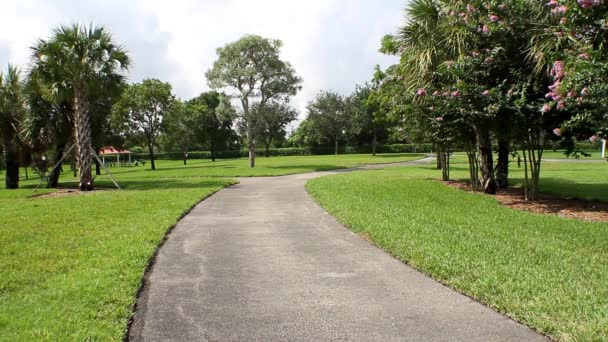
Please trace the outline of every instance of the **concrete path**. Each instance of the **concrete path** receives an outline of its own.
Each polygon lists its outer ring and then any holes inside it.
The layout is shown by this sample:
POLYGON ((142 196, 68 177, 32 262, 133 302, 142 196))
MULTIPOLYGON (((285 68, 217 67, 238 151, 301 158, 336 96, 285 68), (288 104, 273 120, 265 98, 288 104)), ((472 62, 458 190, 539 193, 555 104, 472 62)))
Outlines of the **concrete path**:
POLYGON ((304 187, 307 180, 337 172, 320 172, 269 178, 242 178, 240 184, 223 190, 200 204, 177 225, 160 251, 138 303, 138 308, 129 336, 132 341, 542 341, 543 336, 444 286, 397 260, 344 227, 317 205, 307 194, 304 187))

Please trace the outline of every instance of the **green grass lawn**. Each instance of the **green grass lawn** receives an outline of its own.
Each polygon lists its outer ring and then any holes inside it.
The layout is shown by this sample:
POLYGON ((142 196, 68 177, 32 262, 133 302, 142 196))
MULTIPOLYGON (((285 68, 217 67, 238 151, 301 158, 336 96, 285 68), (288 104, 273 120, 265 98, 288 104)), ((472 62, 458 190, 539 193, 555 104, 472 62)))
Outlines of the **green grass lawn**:
MULTIPOLYGON (((544 151, 543 154, 543 158, 546 159, 577 159, 574 157, 565 156, 564 151, 552 151, 548 150, 550 151, 544 151)), ((578 160, 601 160, 601 150, 587 150, 583 151, 591 155, 588 157, 580 155, 578 160)))
POLYGON ((189 160, 187 165, 183 166, 183 161, 174 161, 160 160, 156 162, 157 171, 149 171, 149 162, 145 167, 133 168, 112 168, 111 172, 116 173, 117 177, 135 172, 140 176, 149 177, 175 177, 193 176, 216 177, 239 177, 262 176, 275 176, 307 172, 331 170, 351 167, 356 165, 367 164, 387 163, 407 161, 423 158, 425 154, 379 154, 375 156, 367 154, 308 156, 264 157, 256 157, 256 165, 254 169, 249 168, 247 158, 231 159, 219 159, 215 162, 208 160, 189 160), (141 174, 141 170, 146 171, 141 174))
MULTIPOLYGON (((191 160, 186 167, 181 161, 158 161, 158 171, 150 171, 148 167, 116 168, 110 169, 124 189, 119 191, 104 191, 76 196, 30 198, 38 181, 30 171, 30 180, 21 182, 22 190, 0 190, 0 295, 0 340, 12 341, 27 340, 121 340, 124 336, 141 279, 152 255, 170 227, 196 203, 203 198, 233 182, 220 177, 247 176, 266 176, 342 168, 360 164, 405 161, 424 157, 418 154, 394 154, 373 156, 365 155, 257 158, 258 166, 252 170, 248 168, 246 159, 220 160, 214 163, 207 160, 191 160)), ((75 181, 67 167, 61 181, 63 186, 75 186, 75 181)), ((95 180, 97 185, 107 187, 112 185, 108 177, 104 175, 95 180)), ((4 175, 0 172, 0 187, 4 187, 4 175)), ((52 192, 42 187, 37 194, 52 192)))
MULTIPOLYGON (((608 334, 608 224, 590 223, 513 210, 502 206, 492 197, 453 189, 431 179, 439 177, 438 171, 425 167, 392 168, 387 170, 358 172, 314 179, 307 184, 307 189, 319 203, 342 222, 400 259, 446 284, 556 339, 566 341, 602 341, 608 334)), ((556 179, 579 179, 575 173, 599 173, 581 165, 584 170, 574 171, 571 164, 551 164, 545 174, 556 179)), ((453 172, 457 176, 465 173, 463 169, 453 172)), ((544 189, 554 186, 545 182, 544 189)), ((604 178, 607 165, 601 164, 604 168, 604 178)))
POLYGON ((51 198, 27 198, 33 190, 0 191, 0 317, 0 340, 17 341, 51 340, 56 341, 111 340, 120 341, 125 333, 135 297, 145 270, 154 252, 168 230, 191 206, 212 193, 231 183, 227 180, 203 178, 161 179, 148 178, 140 181, 122 180, 125 190, 100 192, 75 196, 51 198))

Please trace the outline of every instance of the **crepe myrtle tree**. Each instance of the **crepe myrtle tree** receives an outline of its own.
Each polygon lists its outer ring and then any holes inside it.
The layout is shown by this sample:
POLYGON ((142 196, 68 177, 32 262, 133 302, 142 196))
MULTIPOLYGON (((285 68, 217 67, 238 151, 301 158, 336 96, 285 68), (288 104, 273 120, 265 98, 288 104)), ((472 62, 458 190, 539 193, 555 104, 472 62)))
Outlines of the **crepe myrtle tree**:
POLYGON ((545 89, 546 93, 545 100, 538 109, 544 113, 558 113, 563 120, 560 124, 552 129, 552 136, 561 139, 569 154, 578 154, 574 147, 574 139, 595 141, 608 137, 608 59, 608 2, 603 0, 548 0, 544 8, 546 19, 539 28, 532 42, 531 57, 536 61, 537 71, 550 77, 551 81, 545 89))
POLYGON ((84 26, 76 24, 69 26, 61 26, 53 30, 50 39, 40 39, 32 48, 32 62, 31 73, 35 75, 44 88, 45 96, 57 103, 64 101, 70 102, 74 115, 74 137, 76 144, 78 165, 80 172, 80 178, 79 187, 81 191, 88 191, 93 189, 93 179, 91 171, 93 160, 92 131, 91 124, 92 120, 90 108, 90 93, 93 88, 102 90, 107 86, 122 82, 123 74, 128 68, 131 62, 126 50, 121 46, 116 44, 111 35, 106 29, 100 26, 84 26))
POLYGON ((261 110, 252 110, 255 105, 258 109, 262 109, 271 101, 286 101, 301 89, 302 79, 297 75, 291 64, 282 60, 279 55, 282 44, 281 40, 269 39, 256 35, 246 35, 238 40, 217 49, 218 58, 211 69, 206 74, 210 87, 217 90, 221 89, 240 102, 242 108, 238 115, 240 120, 245 128, 249 153, 249 167, 255 167, 255 157, 257 140, 256 129, 257 115, 261 110))
POLYGON ((123 93, 121 98, 115 103, 112 110, 113 114, 112 122, 114 127, 116 127, 126 135, 138 136, 144 140, 148 148, 151 168, 152 170, 156 169, 155 164, 154 149, 157 145, 157 140, 162 132, 162 126, 163 118, 173 107, 175 100, 171 85, 156 79, 147 79, 139 83, 133 84, 128 86, 123 93))

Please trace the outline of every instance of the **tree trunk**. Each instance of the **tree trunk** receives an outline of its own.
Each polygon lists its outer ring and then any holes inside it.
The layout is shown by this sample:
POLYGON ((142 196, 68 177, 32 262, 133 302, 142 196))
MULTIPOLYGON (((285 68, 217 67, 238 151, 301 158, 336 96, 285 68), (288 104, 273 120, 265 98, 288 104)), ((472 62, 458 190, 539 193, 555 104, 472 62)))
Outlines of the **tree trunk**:
POLYGON ((436 169, 442 169, 441 151, 440 151, 439 147, 436 147, 436 169))
POLYGON ((148 145, 149 149, 149 154, 151 166, 151 170, 156 170, 155 166, 154 151, 153 146, 150 142, 148 145))
POLYGON ((18 189, 19 185, 19 157, 17 145, 13 141, 5 143, 4 148, 4 156, 6 169, 5 184, 6 189, 18 189))
POLYGON ((491 143, 489 131, 484 128, 475 127, 475 131, 480 159, 480 167, 483 189, 486 194, 496 194, 497 187, 496 186, 496 182, 494 174, 494 169, 491 143))
POLYGON ((543 152, 543 146, 544 142, 542 136, 529 134, 527 142, 526 140, 523 150, 525 174, 524 186, 525 194, 525 200, 530 201, 537 201, 539 193, 540 175, 541 164, 543 152))
POLYGON ((75 136, 77 151, 77 158, 80 175, 79 187, 81 191, 89 191, 93 189, 93 181, 91 169, 92 167, 92 160, 91 149, 92 151, 91 126, 88 100, 85 91, 83 84, 76 86, 74 100, 75 128, 75 136))
MULTIPOLYGON (((96 174, 96 176, 100 176, 101 174, 101 166, 96 157, 94 160, 95 164, 96 174)), ((99 149, 96 149, 96 152, 99 156, 99 149)))
POLYGON ((215 162, 216 160, 215 151, 215 147, 213 143, 212 142, 210 147, 211 151, 211 156, 212 162, 215 162))
POLYGON ((184 149, 183 152, 183 158, 184 156, 183 163, 185 165, 187 165, 188 154, 188 150, 186 149, 184 149))
POLYGON ((377 136, 376 127, 373 127, 373 131, 372 146, 372 155, 375 156, 376 156, 376 152, 377 136))
MULTIPOLYGON (((48 176, 48 180, 47 185, 50 188, 57 188, 61 170, 61 164, 54 170, 49 170, 51 171, 48 176)), ((64 154, 65 144, 61 144, 56 146, 56 150, 54 158, 51 164, 54 166, 62 160, 64 154)))
POLYGON ((269 157, 270 155, 269 148, 270 150, 270 143, 266 143, 265 146, 265 157, 269 157))
POLYGON ((251 168, 255 168, 255 144, 253 143, 248 143, 248 149, 249 153, 248 155, 249 163, 249 167, 251 168))
POLYGON ((442 172, 442 180, 444 181, 448 181, 450 176, 450 156, 449 158, 450 151, 449 147, 442 147, 440 151, 441 168, 442 172))
POLYGON ((496 183, 498 188, 507 188, 509 184, 508 179, 509 170, 510 148, 510 141, 504 137, 498 138, 498 158, 496 168, 496 183))
POLYGON ((475 147, 467 149, 467 155, 469 167, 470 186, 472 191, 478 191, 479 187, 479 165, 476 152, 475 147))
POLYGON ((336 135, 335 140, 335 156, 339 155, 338 154, 338 138, 336 135))
MULTIPOLYGON (((254 138, 250 127, 248 127, 247 133, 248 147, 248 151, 249 167, 251 168, 255 168, 255 147, 256 149, 254 138)), ((250 123, 247 125, 249 126, 252 124, 250 123)))

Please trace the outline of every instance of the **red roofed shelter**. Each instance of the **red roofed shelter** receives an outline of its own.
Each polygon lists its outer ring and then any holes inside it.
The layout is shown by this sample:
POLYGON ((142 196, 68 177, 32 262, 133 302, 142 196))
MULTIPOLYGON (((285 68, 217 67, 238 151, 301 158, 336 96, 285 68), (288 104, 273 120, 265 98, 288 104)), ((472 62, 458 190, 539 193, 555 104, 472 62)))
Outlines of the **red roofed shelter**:
POLYGON ((128 155, 129 161, 130 164, 131 162, 131 152, 127 150, 119 149, 117 149, 112 146, 107 146, 100 149, 100 153, 98 154, 102 157, 102 161, 105 165, 105 157, 111 157, 116 156, 116 162, 120 164, 120 156, 125 154, 128 155))

